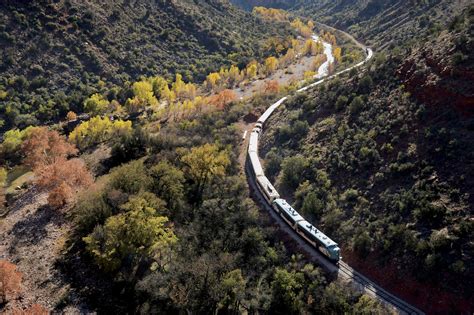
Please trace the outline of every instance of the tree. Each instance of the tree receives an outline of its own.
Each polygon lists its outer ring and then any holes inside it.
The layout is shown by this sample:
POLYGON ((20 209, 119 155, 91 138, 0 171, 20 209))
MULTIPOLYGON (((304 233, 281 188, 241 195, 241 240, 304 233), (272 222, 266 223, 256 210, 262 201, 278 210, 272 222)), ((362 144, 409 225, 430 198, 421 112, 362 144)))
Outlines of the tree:
POLYGON ((218 81, 222 80, 221 79, 221 75, 220 77, 219 73, 214 72, 207 75, 209 76, 206 77, 206 81, 211 90, 213 90, 217 87, 218 81))
POLYGON ((5 260, 0 260, 0 304, 6 303, 6 302, 17 298, 21 291, 22 274, 17 270, 17 266, 5 260))
POLYGON ((128 98, 125 105, 129 113, 135 113, 139 112, 143 110, 147 107, 154 107, 158 105, 158 101, 155 96, 153 92, 153 87, 151 83, 147 81, 139 81, 132 84, 132 89, 134 96, 132 99, 128 98))
POLYGON ((236 269, 226 273, 223 277, 221 284, 222 290, 224 295, 219 303, 219 308, 223 309, 232 310, 237 313, 239 309, 240 302, 244 299, 245 295, 246 281, 242 275, 241 269, 236 269))
POLYGON ((238 67, 234 65, 231 65, 228 72, 229 82, 231 86, 232 86, 240 80, 240 71, 238 67))
POLYGON ((73 111, 69 111, 66 116, 66 119, 69 121, 75 121, 77 118, 76 112, 75 114, 73 111))
POLYGON ((69 135, 69 141, 75 144, 80 148, 83 149, 89 146, 97 144, 114 138, 118 138, 132 134, 132 125, 131 121, 116 120, 112 121, 107 117, 96 116, 87 121, 83 122, 74 129, 69 135))
POLYGON ((302 300, 303 294, 304 276, 301 272, 290 271, 280 268, 276 268, 274 279, 271 284, 273 295, 273 309, 278 309, 283 314, 287 314, 298 313, 303 304, 302 300))
POLYGON ((296 53, 294 48, 289 48, 284 56, 280 58, 280 64, 284 66, 286 66, 290 65, 294 61, 296 57, 296 53))
POLYGON ((64 205, 68 202, 76 191, 90 185, 93 181, 92 176, 87 169, 83 161, 79 159, 74 159, 68 160, 68 157, 77 153, 77 148, 66 141, 64 137, 60 135, 55 131, 51 131, 44 127, 39 128, 26 139, 22 146, 22 150, 25 156, 24 163, 32 168, 36 176, 36 182, 39 188, 49 191, 48 201, 50 205, 56 207, 64 205))
POLYGON ((341 48, 336 46, 335 48, 334 46, 333 55, 334 57, 337 62, 340 63, 342 59, 341 52, 341 48))
POLYGON ((161 260, 160 256, 166 252, 170 246, 177 242, 177 238, 174 233, 172 227, 168 225, 168 218, 163 216, 158 216, 157 211, 148 201, 142 198, 136 198, 121 207, 125 212, 108 218, 103 226, 97 226, 92 233, 83 239, 86 244, 86 249, 94 258, 99 267, 107 271, 112 272, 116 271, 127 262, 131 263, 130 269, 139 264, 146 259, 156 259, 161 260))
POLYGON ((303 204, 301 209, 303 213, 310 214, 316 218, 319 219, 321 216, 324 210, 324 202, 318 198, 318 196, 313 192, 309 192, 305 197, 303 203, 303 204))
POLYGON ((300 155, 296 155, 291 157, 285 158, 282 163, 282 181, 287 187, 292 188, 297 188, 300 183, 305 179, 304 175, 308 166, 308 161, 304 157, 300 155))
POLYGON ((263 89, 265 94, 272 95, 279 93, 280 88, 279 84, 277 80, 268 80, 270 81, 265 81, 263 89))
POLYGON ((185 166, 185 172, 195 184, 195 191, 199 201, 206 184, 207 184, 215 178, 220 177, 225 175, 226 168, 230 165, 230 160, 227 151, 220 151, 216 144, 206 144, 201 146, 192 148, 192 149, 181 157, 181 161, 185 166))
POLYGON ((91 185, 94 182, 92 176, 81 159, 73 159, 69 160, 61 159, 52 164, 43 166, 34 170, 37 177, 36 184, 37 182, 39 188, 49 191, 48 202, 52 207, 59 207, 64 205, 70 201, 76 192, 91 185))
POLYGON ((5 156, 10 156, 15 155, 20 148, 25 139, 31 134, 35 132, 38 127, 31 127, 31 126, 21 130, 15 129, 9 130, 5 133, 3 137, 3 141, 1 147, 1 153, 5 156))
POLYGON ((254 60, 254 62, 249 63, 246 68, 246 74, 249 80, 250 80, 254 79, 257 75, 257 71, 258 67, 257 68, 257 64, 254 60))
POLYGON ((343 95, 339 95, 337 99, 335 104, 335 108, 336 110, 340 110, 344 108, 347 104, 348 103, 348 99, 347 97, 343 95))
POLYGON ((176 209, 177 207, 184 198, 184 184, 185 178, 183 172, 166 161, 162 161, 150 168, 150 175, 152 179, 151 190, 166 201, 168 205, 171 209, 176 209))
POLYGON ((236 95, 234 91, 229 89, 225 89, 219 93, 208 98, 208 102, 212 105, 219 109, 222 109, 227 105, 231 103, 236 100, 236 95))
POLYGON ((351 102, 349 106, 349 110, 351 114, 355 114, 359 112, 363 107, 364 106, 364 102, 360 96, 356 96, 351 102))
POLYGON ((361 257, 365 258, 370 252, 371 248, 372 240, 368 233, 364 231, 357 234, 354 239, 353 244, 353 250, 361 256, 361 257))
POLYGON ((94 115, 99 115, 103 113, 107 110, 109 105, 109 101, 102 95, 98 93, 92 95, 84 101, 84 111, 90 113, 94 115))
POLYGON ((146 190, 151 183, 151 179, 144 165, 142 160, 135 160, 117 167, 110 171, 110 178, 109 185, 114 189, 120 190, 126 193, 131 194, 135 194, 142 190, 146 190))
POLYGON ((273 73, 274 72, 275 72, 278 67, 278 59, 275 57, 271 56, 266 59, 264 65, 266 74, 268 75, 273 73))
POLYGON ((33 170, 38 169, 46 165, 51 165, 63 160, 65 160, 70 156, 75 154, 78 152, 74 145, 67 142, 64 137, 60 135, 57 131, 48 130, 48 127, 38 127, 35 132, 30 134, 22 144, 22 151, 25 157, 24 162, 27 166, 31 167, 33 170))

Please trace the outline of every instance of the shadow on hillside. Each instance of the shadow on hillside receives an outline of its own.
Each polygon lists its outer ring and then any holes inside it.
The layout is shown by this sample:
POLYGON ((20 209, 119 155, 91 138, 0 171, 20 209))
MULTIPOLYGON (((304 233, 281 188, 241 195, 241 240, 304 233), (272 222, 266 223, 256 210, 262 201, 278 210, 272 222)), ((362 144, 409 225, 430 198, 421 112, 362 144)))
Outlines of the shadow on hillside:
POLYGON ((47 226, 50 224, 61 225, 64 223, 64 219, 61 213, 52 209, 49 206, 45 205, 37 209, 37 211, 30 215, 28 215, 25 219, 18 222, 14 225, 11 231, 13 238, 10 248, 12 249, 22 245, 36 245, 48 235, 47 226))

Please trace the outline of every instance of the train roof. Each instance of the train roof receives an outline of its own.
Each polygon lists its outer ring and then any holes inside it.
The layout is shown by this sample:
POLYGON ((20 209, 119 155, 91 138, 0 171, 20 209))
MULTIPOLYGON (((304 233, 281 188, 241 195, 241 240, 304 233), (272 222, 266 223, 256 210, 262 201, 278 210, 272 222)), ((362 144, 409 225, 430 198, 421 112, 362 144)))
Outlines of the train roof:
POLYGON ((251 165, 255 174, 255 176, 259 176, 264 175, 263 169, 260 162, 258 155, 256 152, 249 152, 249 157, 251 165))
POLYGON ((276 196, 278 199, 279 195, 277 191, 273 186, 266 176, 262 175, 261 176, 257 176, 257 180, 260 184, 270 195, 275 196, 276 196))
POLYGON ((299 228, 303 229, 310 233, 317 239, 327 247, 335 246, 339 246, 336 243, 323 233, 314 226, 309 222, 305 220, 306 221, 302 221, 298 222, 298 224, 299 228))
POLYGON ((304 220, 304 218, 289 204, 286 200, 282 199, 277 199, 273 202, 275 203, 284 211, 294 219, 294 221, 304 220))
POLYGON ((249 144, 248 151, 251 152, 257 152, 258 150, 258 133, 256 132, 251 132, 249 140, 249 144))
POLYGON ((258 120, 258 123, 262 123, 262 124, 266 121, 276 108, 278 108, 287 98, 288 97, 283 97, 275 103, 270 106, 260 117, 258 120))

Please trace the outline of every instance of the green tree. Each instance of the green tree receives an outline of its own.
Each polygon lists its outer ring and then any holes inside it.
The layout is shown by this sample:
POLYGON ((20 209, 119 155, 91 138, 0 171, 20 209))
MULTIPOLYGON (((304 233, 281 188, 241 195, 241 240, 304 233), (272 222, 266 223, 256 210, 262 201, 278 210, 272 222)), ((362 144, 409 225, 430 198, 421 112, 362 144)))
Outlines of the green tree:
POLYGON ((132 265, 136 265, 145 259, 159 258, 173 244, 177 242, 177 238, 174 233, 172 228, 167 225, 168 219, 167 217, 157 215, 157 211, 149 201, 143 198, 134 198, 122 207, 125 212, 108 218, 103 226, 97 226, 92 233, 82 239, 86 244, 87 251, 93 256, 97 264, 106 271, 112 272, 117 270, 124 265, 125 261, 132 261, 132 265))
POLYGON ((335 108, 336 110, 340 110, 344 108, 347 104, 348 102, 348 98, 345 96, 343 95, 339 95, 337 99, 335 104, 335 108))
POLYGON ((282 180, 283 184, 290 188, 296 189, 300 183, 304 180, 306 171, 309 166, 308 161, 304 157, 300 155, 296 155, 291 157, 285 158, 282 163, 282 180))
POLYGON ((151 183, 151 179, 148 174, 148 170, 146 170, 142 160, 136 160, 129 163, 120 166, 113 169, 110 173, 110 180, 109 184, 111 188, 120 190, 126 193, 131 194, 135 194, 142 190, 146 190, 151 183))
POLYGON ((315 192, 310 192, 305 196, 302 207, 301 209, 304 214, 310 214, 319 219, 322 214, 324 210, 324 202, 320 199, 318 197, 315 192))
POLYGON ((219 309, 226 309, 229 311, 239 312, 239 306, 245 295, 246 281, 242 274, 241 269, 236 269, 226 273, 223 277, 221 285, 223 296, 219 303, 219 309))
POLYGON ((281 314, 298 313, 303 305, 302 299, 303 295, 304 276, 302 273, 293 271, 288 271, 282 268, 277 268, 274 275, 274 279, 271 284, 273 295, 273 303, 272 308, 281 314))
POLYGON ((363 108, 364 104, 362 97, 358 96, 356 96, 352 101, 349 106, 349 110, 351 114, 355 114, 357 113, 363 108))
POLYGON ((177 209, 178 206, 184 198, 184 182, 185 180, 183 172, 166 161, 162 161, 150 168, 150 175, 152 179, 151 190, 165 200, 171 209, 177 209))

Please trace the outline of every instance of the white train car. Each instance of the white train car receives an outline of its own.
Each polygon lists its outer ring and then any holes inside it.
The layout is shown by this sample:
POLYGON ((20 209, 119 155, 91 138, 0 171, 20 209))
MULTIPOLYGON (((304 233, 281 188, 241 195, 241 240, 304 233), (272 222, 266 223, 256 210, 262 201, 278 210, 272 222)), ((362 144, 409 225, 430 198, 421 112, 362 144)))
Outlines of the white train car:
POLYGON ((266 176, 262 175, 256 177, 257 186, 264 196, 267 201, 271 204, 275 199, 279 199, 280 197, 279 193, 277 191, 273 186, 266 176))
POLYGON ((258 155, 258 136, 259 136, 258 132, 253 132, 255 131, 251 132, 249 140, 248 153, 257 153, 258 155))
POLYGON ((269 118, 274 111, 275 110, 288 98, 286 96, 282 98, 275 103, 270 106, 260 117, 257 122, 257 124, 260 124, 263 128, 263 126, 268 118, 269 118))

